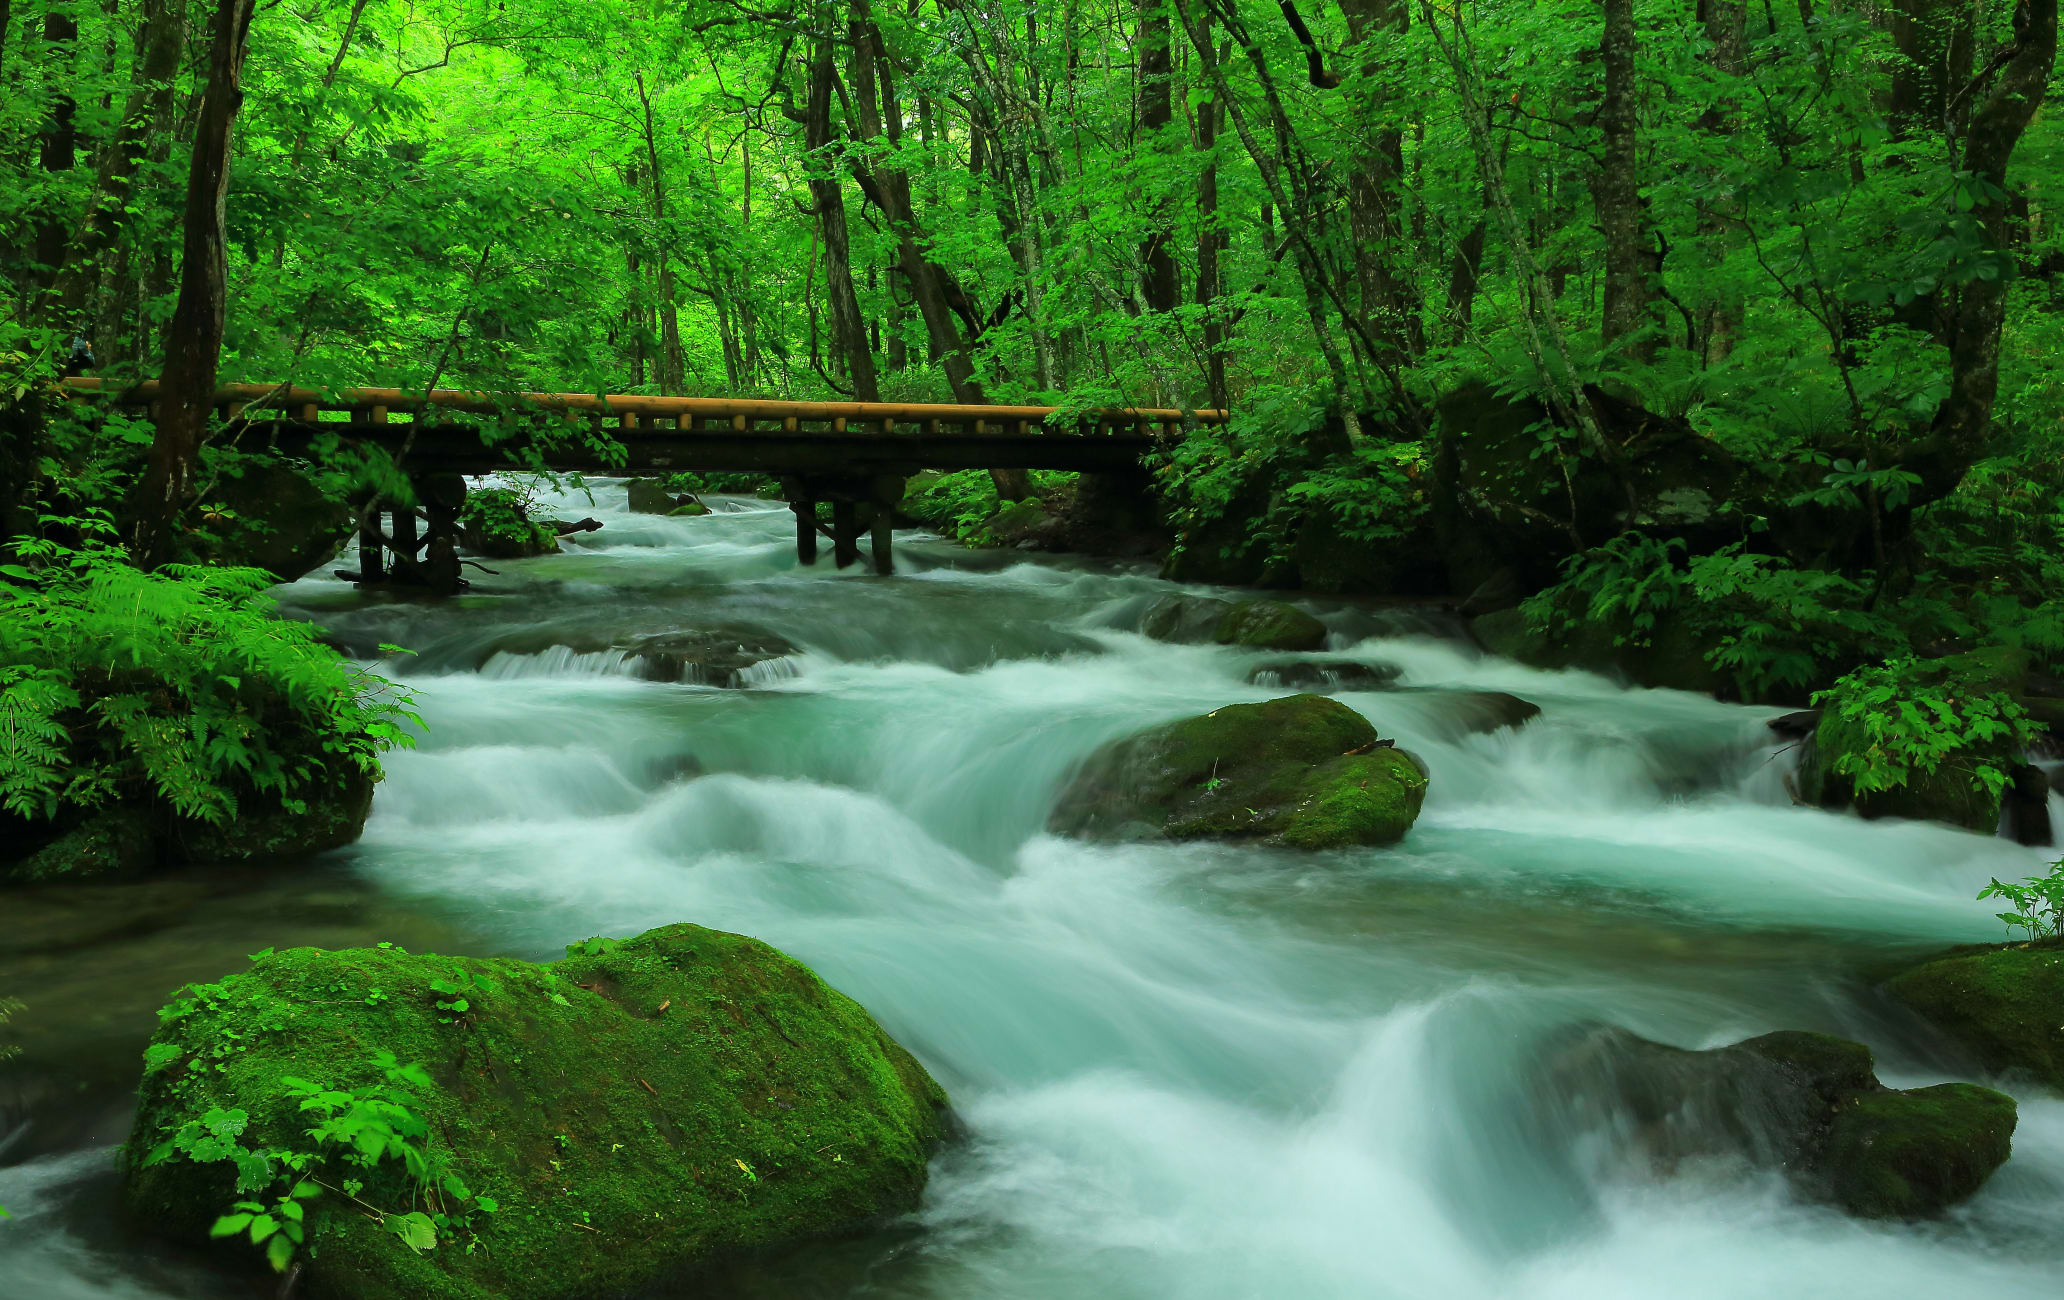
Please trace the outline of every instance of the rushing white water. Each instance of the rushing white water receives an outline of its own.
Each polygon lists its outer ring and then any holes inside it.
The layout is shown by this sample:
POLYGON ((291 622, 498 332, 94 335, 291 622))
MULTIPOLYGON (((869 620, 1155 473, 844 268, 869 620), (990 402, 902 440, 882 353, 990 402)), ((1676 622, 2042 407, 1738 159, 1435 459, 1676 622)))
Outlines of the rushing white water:
MULTIPOLYGON (((898 578, 795 568, 787 510, 739 501, 697 520, 630 515, 607 487, 566 507, 606 521, 558 556, 512 564, 451 606, 368 605, 331 578, 304 579, 287 597, 356 644, 391 640, 424 651, 407 678, 429 727, 420 749, 392 756, 364 841, 342 855, 347 872, 385 901, 469 934, 476 949, 549 959, 568 941, 685 920, 756 935, 794 954, 870 1009, 953 1093, 970 1135, 941 1156, 916 1222, 877 1241, 813 1251, 736 1280, 737 1294, 950 1297, 1820 1297, 2053 1296, 2064 1231, 2064 1101, 2023 1090, 2014 1158, 1974 1201, 1937 1224, 1868 1226, 1792 1200, 1776 1181, 1718 1168, 1643 1179, 1587 1158, 1587 1135, 1544 1128, 1527 1090, 1538 1044, 1557 1028, 1599 1019, 1692 1047, 1780 1028, 1823 1028, 1871 1043, 1889 1082, 1972 1076, 1868 989, 1874 962, 2000 934, 1976 891, 1990 876, 2028 874, 2041 855, 1994 839, 1927 825, 1867 822, 1792 806, 1765 711, 1496 662, 1405 617, 1323 605, 1336 659, 1401 668, 1394 687, 1340 695, 1429 765, 1432 787, 1422 821, 1396 849, 1302 855, 1229 845, 1094 846, 1043 833, 1052 800, 1075 766, 1103 741, 1165 719, 1284 692, 1248 682, 1269 654, 1153 643, 1129 629, 1167 584, 1082 563, 974 555, 904 537, 898 578), (738 691, 635 680, 612 638, 719 625, 779 636, 801 648, 738 691), (1534 700, 1543 715, 1517 731, 1468 732, 1459 693, 1489 690, 1534 700)), ((13 1254, 43 1296, 206 1294, 185 1274, 99 1256, 51 1206, 87 1158, 73 1154, 0 1171, 0 1201, 31 1213, 0 1229, 0 1272, 13 1254)))

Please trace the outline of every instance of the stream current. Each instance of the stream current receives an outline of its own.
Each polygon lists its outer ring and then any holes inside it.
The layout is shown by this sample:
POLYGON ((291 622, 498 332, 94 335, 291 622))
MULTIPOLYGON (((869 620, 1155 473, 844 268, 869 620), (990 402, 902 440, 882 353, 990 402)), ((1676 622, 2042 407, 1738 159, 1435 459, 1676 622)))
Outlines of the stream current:
POLYGON ((683 921, 754 935, 796 956, 864 1005, 948 1088, 969 1136, 937 1157, 922 1210, 892 1229, 726 1273, 703 1293, 720 1296, 1142 1300, 2056 1296, 2064 1231, 2064 1100, 2022 1087, 2013 1158, 1969 1204, 1930 1224, 1865 1224, 1793 1199, 1778 1179, 1716 1164, 1658 1174, 1603 1157, 1599 1135, 1544 1125, 1528 1086, 1543 1040, 1562 1028, 1603 1019, 1684 1047, 1710 1047, 1778 1028, 1815 1028, 1868 1042, 1894 1087, 1982 1076, 1871 990, 1871 975, 1907 956, 2002 935, 1980 886, 2039 869, 2046 853, 1930 824, 1875 823, 1792 806, 1786 755, 1759 710, 1489 659, 1428 615, 1317 601, 1335 659, 1401 668, 1392 688, 1337 693, 1431 769, 1425 813, 1397 848, 1302 854, 1229 844, 1090 845, 1045 834, 1048 809, 1074 768, 1102 742, 1172 718, 1287 692, 1249 682, 1260 652, 1156 643, 1137 634, 1140 613, 1172 585, 1101 561, 972 552, 905 532, 896 578, 797 566, 786 507, 724 497, 701 519, 631 515, 616 483, 547 503, 606 522, 555 556, 509 563, 444 605, 371 602, 323 571, 281 590, 282 604, 358 648, 400 643, 419 654, 379 665, 413 690, 428 728, 418 749, 390 755, 363 841, 298 870, 170 875, 148 883, 28 892, 0 900, 0 990, 28 1004, 9 1031, 24 1053, 0 1072, 0 1300, 245 1295, 202 1261, 127 1238, 115 1222, 110 1147, 122 1140, 153 1010, 183 981, 219 978, 259 947, 396 940, 412 948, 552 960, 569 941, 683 921), (749 670, 743 690, 646 681, 598 643, 710 627, 781 636, 800 653, 749 670), (1520 730, 1471 732, 1462 692, 1522 695, 1544 711, 1520 730))

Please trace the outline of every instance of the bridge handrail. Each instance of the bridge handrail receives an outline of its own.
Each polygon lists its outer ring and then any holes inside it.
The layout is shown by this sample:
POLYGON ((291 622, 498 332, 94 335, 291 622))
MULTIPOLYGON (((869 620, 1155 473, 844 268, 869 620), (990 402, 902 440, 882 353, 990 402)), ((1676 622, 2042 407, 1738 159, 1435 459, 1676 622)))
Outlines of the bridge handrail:
MULTIPOLYGON (((1051 406, 799 401, 756 399, 435 389, 426 393, 394 388, 350 388, 331 391, 239 382, 218 387, 217 405, 278 407, 291 418, 307 418, 321 410, 412 410, 430 407, 475 413, 501 413, 526 406, 548 412, 583 413, 624 418, 842 421, 883 424, 1043 423, 1066 409, 1051 406)), ((1224 423, 1225 411, 1154 408, 1085 409, 1074 414, 1085 422, 1122 426, 1224 423)), ((151 380, 124 388, 114 388, 95 376, 63 379, 64 390, 79 395, 112 394, 120 404, 148 403, 158 397, 159 381, 151 380)))

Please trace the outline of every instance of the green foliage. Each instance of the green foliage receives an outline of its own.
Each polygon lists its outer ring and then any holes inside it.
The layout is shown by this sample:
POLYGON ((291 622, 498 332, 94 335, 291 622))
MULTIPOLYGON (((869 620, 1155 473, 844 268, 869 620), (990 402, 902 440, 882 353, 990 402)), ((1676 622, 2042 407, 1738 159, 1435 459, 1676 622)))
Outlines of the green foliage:
POLYGON ((220 825, 235 816, 240 798, 257 795, 299 812, 303 788, 343 766, 377 775, 380 751, 410 742, 406 694, 345 662, 307 624, 277 619, 262 593, 274 580, 260 570, 178 566, 144 574, 108 543, 90 539, 75 547, 23 537, 14 544, 17 561, 0 567, 0 808, 18 817, 45 820, 133 797, 161 801, 180 816, 220 825))
POLYGON ((2009 694, 1911 657, 1853 670, 1813 698, 1839 722, 1860 732, 1859 742, 1846 745, 1833 758, 1835 772, 1849 780, 1858 794, 1902 789, 1947 768, 1996 799, 2012 779, 2003 757, 2020 751, 2030 729, 2027 715, 2009 694))
POLYGON ((458 522, 472 545, 491 554, 525 555, 556 547, 556 532, 552 529, 529 518, 535 502, 526 494, 510 488, 480 488, 468 493, 458 522))
MULTIPOLYGON (((435 1085, 421 1065, 403 1063, 383 1048, 368 1059, 382 1082, 353 1088, 333 1088, 295 1076, 281 1076, 281 1099, 311 1119, 305 1142, 291 1147, 246 1147, 241 1140, 251 1120, 246 1110, 213 1107, 184 1124, 143 1158, 144 1168, 178 1158, 201 1164, 224 1162, 234 1166, 236 1192, 258 1194, 235 1202, 211 1225, 210 1237, 248 1236, 275 1270, 284 1272, 307 1241, 306 1215, 311 1203, 327 1194, 343 1199, 393 1233, 404 1246, 418 1253, 473 1234, 483 1217, 501 1208, 492 1198, 475 1194, 459 1174, 449 1153, 432 1143, 430 1126, 420 1112, 417 1092, 435 1085)), ((175 1062, 182 1053, 159 1043, 147 1065, 159 1070, 175 1062)))
MULTIPOLYGON (((972 548, 998 545, 1000 540, 989 528, 989 523, 1010 503, 999 499, 990 475, 985 470, 961 470, 914 480, 901 502, 901 510, 934 530, 972 548)), ((1052 471, 1034 471, 1030 476, 1034 498, 1051 500, 1073 486, 1075 474, 1052 471)))
POLYGON ((2004 900, 2013 910, 1996 914, 2011 930, 2017 928, 2024 931, 2030 941, 2057 937, 2064 932, 2064 859, 2058 859, 2045 875, 2027 877, 2017 883, 2007 883, 1995 878, 1978 894, 1978 899, 1998 898, 2004 900))
POLYGON ((778 481, 770 475, 747 472, 677 472, 664 477, 661 481, 668 494, 700 496, 707 494, 744 495, 768 498, 777 497, 780 491, 778 481))

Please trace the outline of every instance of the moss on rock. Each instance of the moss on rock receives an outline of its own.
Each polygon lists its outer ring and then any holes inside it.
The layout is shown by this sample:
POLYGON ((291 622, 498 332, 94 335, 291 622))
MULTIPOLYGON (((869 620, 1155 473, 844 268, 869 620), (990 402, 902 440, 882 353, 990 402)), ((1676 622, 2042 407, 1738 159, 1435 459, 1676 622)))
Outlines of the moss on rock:
POLYGON ((469 549, 491 558, 514 559, 553 553, 560 550, 556 530, 545 524, 531 520, 524 498, 509 489, 489 488, 470 491, 458 522, 463 542, 469 549))
POLYGON ((1799 1193, 1861 1217, 1921 1217, 1971 1197, 2009 1156, 2018 1112, 2013 1098, 1974 1084, 1956 1083, 1905 1091, 1882 1087, 1867 1046, 1820 1033, 1784 1030, 1712 1050, 1687 1050, 1653 1042, 1615 1026, 1593 1026, 1557 1044, 1541 1074, 1542 1101, 1561 1131, 1594 1130, 1651 1166, 1722 1155, 1783 1172, 1799 1193))
POLYGON ((1886 992, 1965 1046, 1985 1069, 1998 1073, 2022 1072, 2053 1089, 2064 1092, 2064 940, 2050 939, 2035 943, 1974 947, 1953 950, 1896 975, 1884 985, 1886 992))
POLYGON ((1050 824, 1058 831, 1102 838, 1257 838, 1305 849, 1394 843, 1411 827, 1423 803, 1427 778, 1410 757, 1381 741, 1367 720, 1333 699, 1306 693, 1257 704, 1235 705, 1163 726, 1106 747, 1093 756, 1058 804, 1050 824))
POLYGON ((1309 614, 1285 602, 1273 600, 1235 602, 1222 616, 1215 630, 1214 639, 1221 644, 1285 651, 1311 651, 1324 647, 1327 634, 1324 624, 1309 614))
MULTIPOLYGON (((415 1089, 415 1107, 474 1193, 500 1202, 498 1211, 475 1219, 475 1236, 417 1254, 333 1191, 308 1202, 307 1286, 313 1294, 357 1300, 538 1300, 638 1293, 741 1254, 856 1228, 917 1205, 931 1153, 947 1127, 946 1097, 921 1066, 856 1005, 791 958, 749 937, 675 924, 621 942, 589 941, 555 964, 404 954, 396 949, 294 950, 260 956, 251 970, 168 1006, 150 1049, 125 1165, 124 1202, 135 1221, 173 1239, 198 1242, 233 1200, 234 1164, 175 1158, 151 1165, 144 1156, 214 1108, 245 1111, 244 1148, 307 1149, 307 1124, 285 1082, 296 1075, 338 1089, 378 1082, 375 1051, 422 1065, 434 1083, 415 1089)), ((407 1195, 390 1161, 364 1173, 361 1200, 392 1213, 407 1195)))

